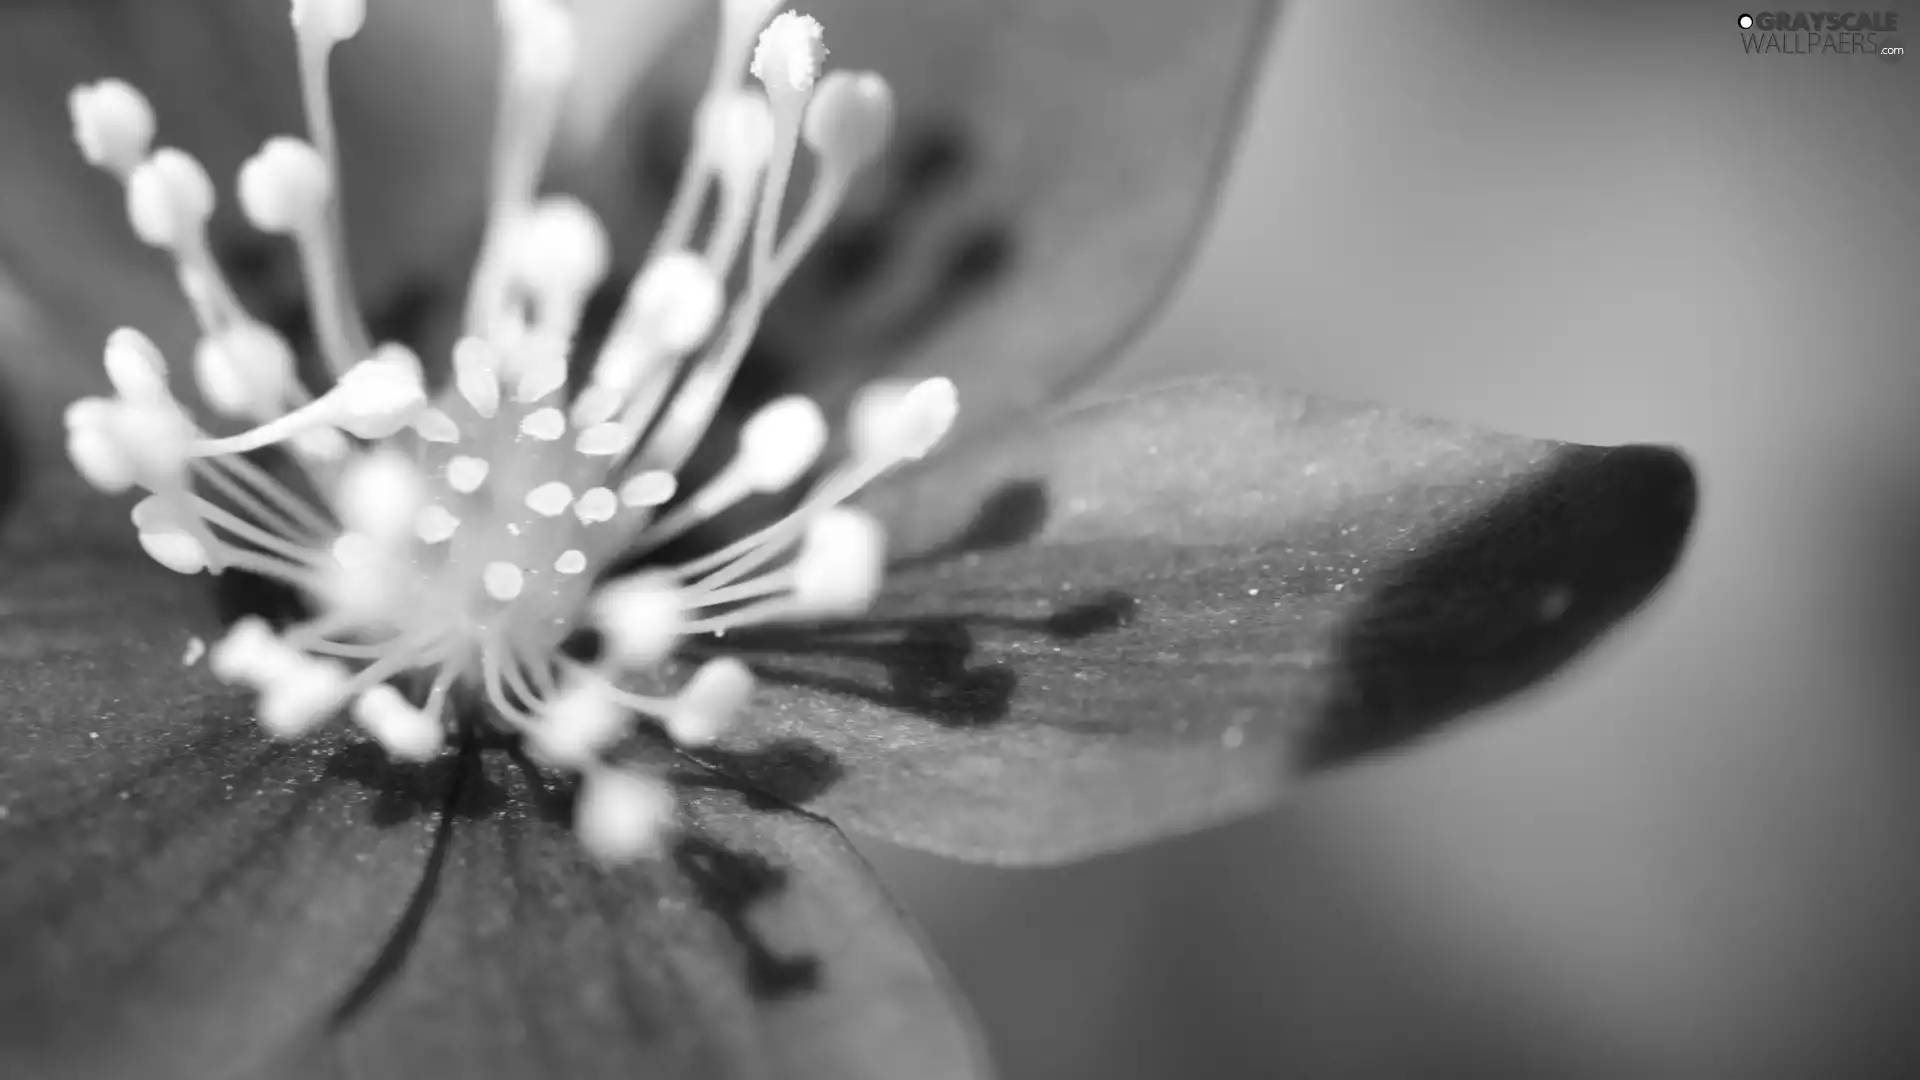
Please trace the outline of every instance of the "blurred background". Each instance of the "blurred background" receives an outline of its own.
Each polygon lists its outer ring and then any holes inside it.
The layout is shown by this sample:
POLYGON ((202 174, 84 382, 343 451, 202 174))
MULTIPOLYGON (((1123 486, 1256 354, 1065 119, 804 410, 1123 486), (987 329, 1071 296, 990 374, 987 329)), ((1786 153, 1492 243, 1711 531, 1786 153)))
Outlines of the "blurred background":
MULTIPOLYGON (((1651 609, 1562 679, 1421 750, 1322 781, 1265 819, 1060 871, 987 872, 893 850, 868 849, 975 1001, 1009 1078, 1784 1077, 1920 1076, 1920 624, 1920 57, 1745 56, 1734 3, 1437 3, 1432 0, 1301 0, 1285 14, 1219 218, 1187 284, 1119 375, 1128 382, 1199 370, 1256 371, 1299 388, 1396 404, 1513 431, 1591 442, 1658 441, 1686 446, 1703 474, 1703 513, 1689 561, 1651 609)), ((1902 37, 1920 45, 1920 12, 1907 3, 1902 37)))

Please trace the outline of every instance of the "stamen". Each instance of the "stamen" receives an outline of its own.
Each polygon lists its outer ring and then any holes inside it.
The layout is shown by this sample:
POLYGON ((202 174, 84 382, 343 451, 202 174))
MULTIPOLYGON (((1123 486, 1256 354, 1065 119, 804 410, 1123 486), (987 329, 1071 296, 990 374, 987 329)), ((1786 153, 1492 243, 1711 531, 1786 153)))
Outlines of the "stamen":
POLYGON ((247 312, 213 259, 206 232, 215 192, 201 164, 179 149, 152 150, 153 111, 134 88, 111 79, 76 89, 68 102, 81 155, 123 183, 133 231, 175 258, 181 289, 201 327, 190 374, 213 411, 254 425, 231 435, 208 436, 172 395, 165 356, 138 331, 116 331, 104 351, 112 395, 75 401, 66 411, 68 454, 85 480, 106 492, 145 491, 131 514, 139 543, 160 564, 181 574, 242 569, 299 589, 317 614, 279 634, 257 619, 241 619, 209 653, 213 676, 255 691, 259 723, 278 739, 299 736, 343 712, 397 760, 423 761, 445 749, 448 723, 485 722, 523 736, 540 761, 582 777, 576 829, 595 857, 617 862, 659 850, 676 811, 663 779, 610 765, 615 748, 639 724, 685 748, 713 745, 751 705, 755 676, 738 658, 710 658, 682 680, 673 661, 684 639, 772 621, 842 617, 866 610, 877 598, 886 547, 877 521, 839 505, 884 471, 923 455, 954 423, 954 387, 944 380, 874 383, 858 396, 837 441, 815 401, 791 395, 760 406, 739 428, 733 458, 690 492, 678 474, 707 433, 772 297, 837 212, 856 174, 880 153, 894 124, 891 92, 876 74, 827 73, 820 24, 763 0, 724 0, 716 60, 679 191, 581 386, 568 383, 582 312, 607 270, 611 245, 598 219, 578 200, 534 194, 563 93, 578 61, 572 17, 562 0, 495 0, 506 45, 487 223, 446 390, 430 394, 420 357, 398 343, 372 344, 354 302, 342 245, 338 145, 327 89, 333 47, 364 29, 365 0, 291 0, 308 133, 269 139, 238 173, 238 205, 253 226, 297 244, 320 351, 333 370, 329 385, 305 386, 287 340, 247 312), (659 553, 742 502, 807 484, 783 519, 677 565, 659 553), (598 631, 602 656, 591 669, 569 658, 565 644, 579 630, 598 631), (285 481, 242 455, 285 445, 298 475, 285 481), (797 215, 785 205, 801 143, 815 159, 797 215), (448 713, 457 682, 487 709, 482 720, 448 713), (625 556, 653 559, 640 573, 608 577, 625 556), (398 689, 431 675, 420 707, 398 689), (626 677, 657 683, 646 694, 621 688, 626 677))

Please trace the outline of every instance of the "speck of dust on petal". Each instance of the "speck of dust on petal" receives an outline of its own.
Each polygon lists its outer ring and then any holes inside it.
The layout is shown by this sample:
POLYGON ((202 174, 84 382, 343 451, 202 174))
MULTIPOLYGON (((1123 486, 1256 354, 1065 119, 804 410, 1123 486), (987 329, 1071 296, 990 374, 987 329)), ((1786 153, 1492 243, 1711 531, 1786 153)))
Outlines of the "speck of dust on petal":
MULTIPOLYGON (((206 228, 217 198, 212 178, 187 151, 152 146, 157 119, 144 95, 115 78, 76 88, 69 103, 82 156, 124 186, 130 223, 140 240, 169 254, 202 333, 190 367, 203 404, 238 434, 213 436, 172 392, 167 357, 138 329, 117 329, 104 347, 111 395, 77 400, 66 413, 69 458, 86 480, 104 492, 144 491, 131 516, 141 546, 165 568, 185 574, 245 571, 301 590, 313 615, 288 627, 243 617, 211 648, 193 638, 183 661, 256 693, 255 719, 275 738, 294 739, 342 717, 402 761, 446 753, 450 726, 482 722, 519 735, 540 763, 581 777, 574 824, 589 852, 610 863, 658 852, 677 811, 664 778, 610 763, 607 751, 643 723, 684 746, 712 742, 751 702, 754 678, 737 659, 709 659, 669 693, 665 665, 681 640, 759 623, 856 615, 873 602, 885 558, 879 523, 843 503, 882 473, 927 454, 951 428, 958 406, 952 382, 877 380, 854 397, 837 440, 816 402, 796 395, 769 403, 740 426, 735 456, 706 481, 682 486, 679 474, 706 436, 768 303, 837 211, 853 178, 880 153, 893 127, 892 93, 879 75, 825 70, 820 24, 790 13, 766 25, 770 4, 724 3, 709 97, 701 103, 686 177, 597 354, 576 356, 576 330, 609 265, 610 239, 586 205, 533 187, 580 51, 565 0, 500 0, 503 111, 491 165, 491 207, 445 389, 429 391, 420 358, 402 343, 373 340, 347 281, 335 140, 273 137, 238 171, 237 202, 250 223, 300 249, 317 351, 329 374, 315 384, 300 377, 290 343, 246 310, 210 254, 206 228), (773 496, 790 500, 788 516, 681 563, 645 558, 740 503, 773 496), (287 484, 247 455, 279 446, 303 476, 287 484), (570 658, 561 646, 580 630, 596 631, 604 647, 591 663, 570 658), (481 717, 451 709, 455 694, 487 703, 481 717), (791 185, 802 206, 783 213, 791 185)), ((363 30, 359 7, 334 0, 295 0, 293 26, 309 131, 334 131, 327 91, 332 48, 363 30)))

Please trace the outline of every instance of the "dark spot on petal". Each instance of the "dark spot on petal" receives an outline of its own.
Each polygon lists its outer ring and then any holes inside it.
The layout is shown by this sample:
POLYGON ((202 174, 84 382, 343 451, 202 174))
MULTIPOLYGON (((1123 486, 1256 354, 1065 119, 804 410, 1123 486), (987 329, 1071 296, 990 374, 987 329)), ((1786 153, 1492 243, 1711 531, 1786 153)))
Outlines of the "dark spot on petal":
POLYGON ((673 858, 683 874, 691 882, 703 906, 721 920, 744 951, 747 984, 752 994, 759 999, 785 998, 808 991, 818 985, 821 975, 819 958, 808 956, 780 956, 750 924, 750 909, 786 887, 787 872, 756 855, 727 848, 701 835, 684 835, 674 845, 673 858))
POLYGON ((1078 604, 1059 610, 1044 621, 1044 628, 1049 635, 1066 639, 1080 639, 1097 633, 1115 631, 1131 622, 1138 609, 1138 602, 1132 597, 1119 591, 1111 591, 1092 601, 1078 604))
MULTIPOLYGON (((744 782, 754 789, 750 797, 764 791, 790 803, 806 803, 827 790, 842 777, 843 770, 837 758, 816 744, 800 739, 781 739, 748 751, 703 750, 694 754, 697 760, 728 776, 744 782)), ((759 802, 753 804, 756 809, 769 810, 778 807, 779 803, 759 802)), ((692 786, 700 785, 699 777, 686 777, 679 782, 692 786)))
POLYGON ((1694 513, 1697 493, 1691 469, 1682 458, 1668 450, 1640 446, 1609 449, 1577 446, 1564 451, 1554 467, 1406 565, 1355 615, 1335 649, 1343 684, 1308 749, 1315 765, 1333 765, 1416 738, 1459 712, 1533 684, 1591 643, 1597 629, 1613 624, 1649 595, 1676 563, 1694 513))
POLYGON ((872 283, 884 266, 890 250, 889 233, 881 220, 869 220, 844 222, 834 228, 807 257, 809 274, 806 282, 827 302, 839 299, 872 283))
POLYGON ((960 180, 971 163, 971 146, 958 126, 949 124, 922 128, 915 132, 897 153, 897 173, 903 198, 914 199, 930 196, 960 180))

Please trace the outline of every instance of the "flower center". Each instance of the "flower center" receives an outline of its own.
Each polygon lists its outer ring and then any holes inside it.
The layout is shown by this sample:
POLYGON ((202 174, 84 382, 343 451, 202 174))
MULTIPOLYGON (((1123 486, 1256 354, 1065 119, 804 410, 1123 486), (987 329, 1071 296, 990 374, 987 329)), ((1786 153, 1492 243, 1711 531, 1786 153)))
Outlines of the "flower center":
POLYGON ((205 230, 216 196, 204 168, 178 148, 152 149, 154 113, 136 89, 114 79, 75 89, 70 103, 81 153, 125 185, 130 222, 141 239, 170 253, 201 330, 192 370, 204 404, 246 429, 219 438, 205 432, 170 391, 163 353, 136 329, 116 330, 104 349, 113 395, 78 400, 67 411, 68 453, 81 474, 102 491, 146 490, 132 517, 144 550, 178 573, 239 569, 295 586, 309 598, 312 617, 281 630, 245 617, 210 652, 215 677, 256 690, 258 721, 278 738, 299 737, 343 712, 398 759, 421 760, 443 752, 456 687, 488 703, 488 720, 520 735, 543 762, 582 776, 576 827, 587 848, 609 861, 655 852, 674 814, 663 778, 609 758, 641 722, 686 748, 713 743, 750 701, 754 677, 737 658, 712 658, 670 687, 667 664, 680 640, 753 624, 859 614, 876 597, 885 541, 875 520, 841 504, 884 471, 925 454, 950 428, 958 406, 950 381, 874 382, 854 398, 830 461, 828 420, 811 399, 793 395, 764 405, 740 426, 735 453, 710 477, 683 489, 682 473, 711 425, 768 302, 830 220, 856 174, 880 152, 892 127, 892 95, 876 74, 827 72, 820 24, 760 0, 725 0, 716 59, 679 191, 610 331, 573 392, 568 374, 585 302, 608 271, 609 243, 596 217, 575 199, 537 195, 538 178, 575 58, 574 26, 560 0, 498 0, 506 47, 487 225, 446 387, 430 393, 419 358, 402 344, 372 342, 355 302, 344 259, 328 76, 332 47, 360 32, 363 0, 292 0, 309 140, 276 135, 239 171, 239 204, 255 227, 291 238, 301 258, 327 385, 306 386, 287 341, 243 309, 210 253, 205 230), (690 561, 615 573, 736 505, 784 494, 792 510, 776 521, 690 561), (802 143, 816 166, 801 208, 783 231, 781 210, 802 143), (300 475, 287 484, 246 456, 268 447, 282 448, 300 475), (562 645, 580 629, 597 630, 604 647, 591 663, 569 658, 562 645))

